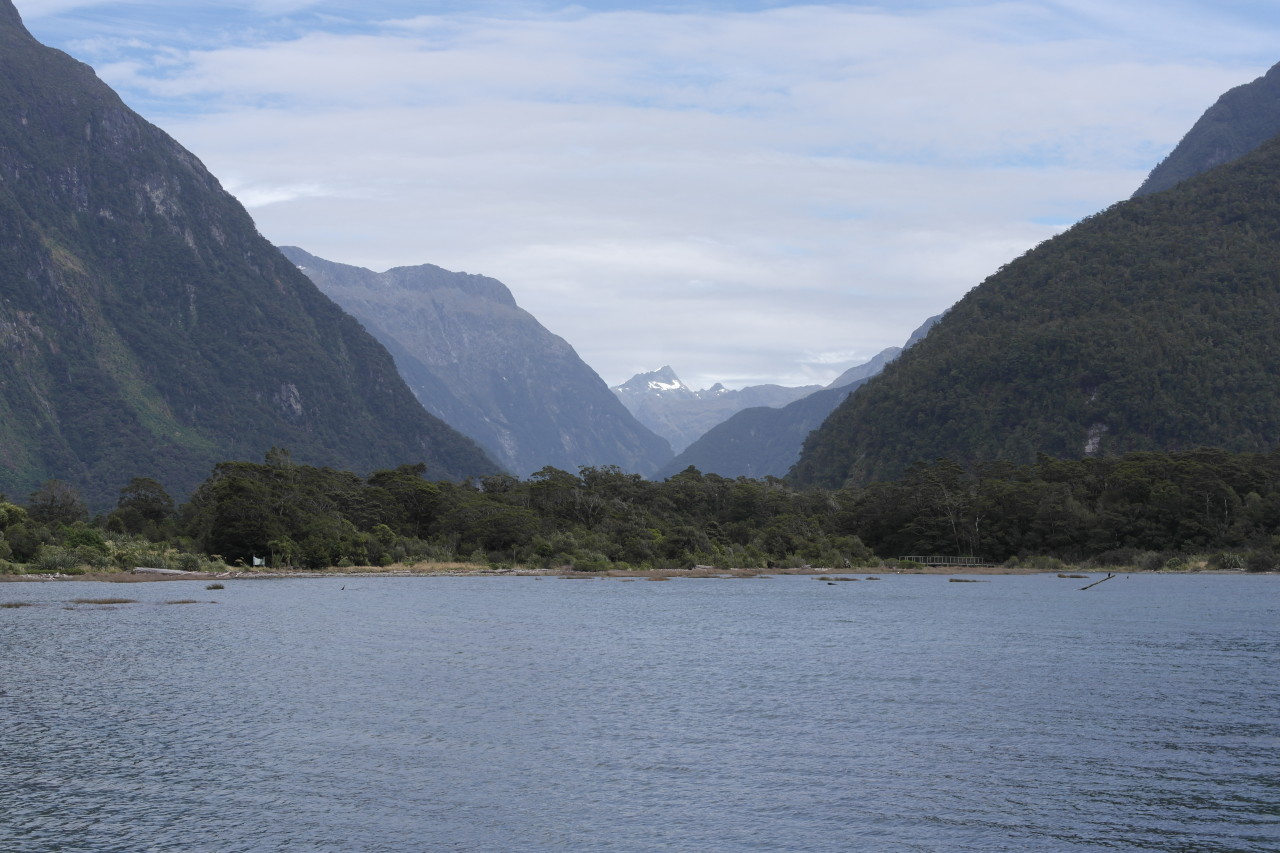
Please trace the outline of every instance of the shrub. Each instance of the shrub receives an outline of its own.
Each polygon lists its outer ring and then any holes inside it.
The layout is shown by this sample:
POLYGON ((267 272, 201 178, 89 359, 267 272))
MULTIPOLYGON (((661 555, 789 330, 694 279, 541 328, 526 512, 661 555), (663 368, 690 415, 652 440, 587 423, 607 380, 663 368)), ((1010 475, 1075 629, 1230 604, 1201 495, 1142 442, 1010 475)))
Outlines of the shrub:
POLYGON ((73 549, 73 553, 78 565, 85 566, 99 570, 111 568, 112 562, 107 552, 91 546, 78 546, 73 549))
POLYGON ((1134 567, 1141 571, 1158 571, 1166 567, 1169 557, 1163 553, 1146 551, 1135 556, 1134 567))
POLYGON ((1247 561, 1244 555, 1237 553, 1224 553, 1216 553, 1208 558, 1208 567, 1217 570, 1238 571, 1246 568, 1247 561))
POLYGON ((160 547, 147 542, 132 542, 117 548, 111 559, 118 568, 125 569, 131 569, 137 567, 160 568, 171 568, 164 549, 160 547))
POLYGON ((74 550, 55 546, 43 546, 30 567, 28 571, 40 573, 82 574, 83 570, 79 568, 80 562, 74 550))
POLYGON ((12 560, 21 563, 27 563, 33 560, 43 546, 51 542, 52 538, 47 528, 20 523, 9 526, 5 531, 5 538, 12 550, 12 560))
POLYGON ((1249 572, 1268 572, 1275 571, 1280 560, 1278 560, 1275 552, 1270 550, 1261 550, 1248 553, 1246 560, 1246 567, 1249 572))
POLYGON ((1095 555, 1087 561, 1090 566, 1097 568, 1122 567, 1137 566, 1140 559, 1147 553, 1133 548, 1123 548, 1111 550, 1095 555))
POLYGON ((64 529, 62 537, 63 546, 70 548, 77 548, 96 551, 104 555, 109 554, 109 547, 100 530, 82 523, 78 523, 64 529))
POLYGON ((173 561, 175 568, 185 571, 200 571, 203 567, 203 562, 199 556, 191 553, 180 553, 173 561))
POLYGON ((574 557, 571 562, 573 571, 586 572, 601 572, 609 570, 614 566, 602 555, 598 554, 593 554, 581 557, 574 557))
POLYGON ((1055 557, 1044 555, 1033 555, 1028 557, 1023 558, 1020 563, 1022 567, 1040 571, 1058 571, 1066 567, 1062 560, 1055 557))

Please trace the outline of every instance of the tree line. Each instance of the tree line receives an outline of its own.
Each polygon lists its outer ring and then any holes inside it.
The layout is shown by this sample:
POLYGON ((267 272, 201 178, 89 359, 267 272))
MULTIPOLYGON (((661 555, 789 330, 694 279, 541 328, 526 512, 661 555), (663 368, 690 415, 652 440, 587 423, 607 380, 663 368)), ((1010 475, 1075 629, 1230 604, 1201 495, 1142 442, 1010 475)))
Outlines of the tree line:
POLYGON ((156 480, 135 477, 121 490, 115 509, 92 518, 73 487, 51 480, 32 493, 24 506, 0 498, 0 571, 80 571, 143 566, 195 569, 254 564, 305 569, 452 562, 575 570, 798 567, 872 567, 908 555, 974 556, 990 562, 1048 568, 1061 564, 1163 568, 1205 563, 1214 568, 1272 570, 1280 560, 1280 452, 1236 454, 1207 449, 1178 453, 1137 452, 1114 457, 1067 460, 1041 456, 1031 465, 996 463, 968 468, 946 459, 913 465, 901 479, 856 488, 799 490, 780 479, 727 478, 690 468, 658 483, 610 466, 587 466, 574 473, 548 467, 523 480, 500 474, 453 482, 426 480, 422 464, 376 471, 367 475, 294 463, 288 451, 274 448, 261 463, 221 462, 185 503, 178 506, 156 480))

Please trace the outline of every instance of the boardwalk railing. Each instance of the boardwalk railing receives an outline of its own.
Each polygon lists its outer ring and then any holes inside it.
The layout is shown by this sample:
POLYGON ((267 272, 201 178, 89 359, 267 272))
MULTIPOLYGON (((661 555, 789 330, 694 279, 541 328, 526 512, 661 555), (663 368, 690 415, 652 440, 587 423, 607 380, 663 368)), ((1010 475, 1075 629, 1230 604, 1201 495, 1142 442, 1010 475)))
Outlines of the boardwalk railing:
POLYGON ((991 566, 990 562, 974 555, 956 556, 947 556, 933 555, 923 556, 917 555, 915 556, 902 556, 897 559, 904 561, 909 561, 929 566, 945 566, 970 567, 991 566))

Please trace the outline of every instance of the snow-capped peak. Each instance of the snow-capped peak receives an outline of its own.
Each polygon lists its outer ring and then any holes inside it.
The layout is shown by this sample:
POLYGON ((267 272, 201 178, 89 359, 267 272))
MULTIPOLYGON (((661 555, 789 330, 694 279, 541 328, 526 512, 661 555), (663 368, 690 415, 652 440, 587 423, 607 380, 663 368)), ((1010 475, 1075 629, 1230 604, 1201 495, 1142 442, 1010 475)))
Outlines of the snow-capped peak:
POLYGON ((689 395, 694 393, 681 381, 670 366, 665 366, 657 370, 636 375, 622 385, 614 389, 615 393, 624 395, 663 396, 674 394, 679 395, 689 395))

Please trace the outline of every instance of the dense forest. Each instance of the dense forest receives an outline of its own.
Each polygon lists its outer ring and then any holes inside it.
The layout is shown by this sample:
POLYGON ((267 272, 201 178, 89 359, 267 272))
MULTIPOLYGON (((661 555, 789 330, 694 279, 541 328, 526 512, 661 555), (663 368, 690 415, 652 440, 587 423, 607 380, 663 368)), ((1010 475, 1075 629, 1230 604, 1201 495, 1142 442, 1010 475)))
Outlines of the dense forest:
POLYGON ((0 499, 0 572, 97 572, 138 566, 219 570, 264 559, 270 568, 325 568, 449 562, 575 570, 799 567, 871 567, 909 555, 971 556, 1012 566, 1054 568, 1066 563, 1099 567, 1275 569, 1280 541, 1280 452, 1236 454, 1206 449, 1170 454, 1138 452, 1116 457, 1064 461, 1044 456, 1028 466, 999 463, 969 469, 947 459, 913 466, 900 480, 847 489, 798 491, 777 479, 726 478, 689 469, 659 483, 613 468, 584 467, 576 474, 548 467, 523 480, 501 474, 458 482, 429 482, 418 464, 361 475, 297 464, 286 450, 273 449, 262 463, 223 462, 181 507, 153 480, 138 477, 124 485, 115 510, 91 519, 74 488, 55 480, 43 484, 21 505, 0 499))

